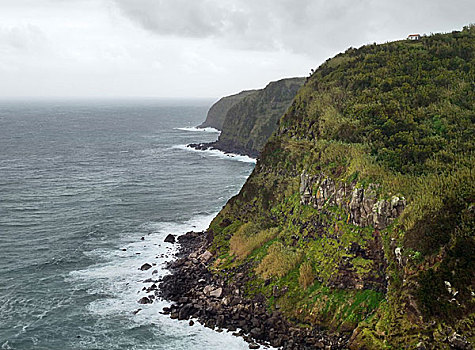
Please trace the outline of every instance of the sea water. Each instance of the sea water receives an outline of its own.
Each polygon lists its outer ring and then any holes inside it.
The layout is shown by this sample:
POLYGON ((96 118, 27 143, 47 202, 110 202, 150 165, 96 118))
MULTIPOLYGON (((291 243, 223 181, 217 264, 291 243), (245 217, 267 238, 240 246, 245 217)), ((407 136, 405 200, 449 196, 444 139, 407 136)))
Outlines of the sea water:
POLYGON ((151 285, 143 280, 156 279, 166 273, 162 264, 172 258, 175 247, 163 241, 167 234, 182 234, 191 230, 203 230, 228 199, 237 193, 254 167, 254 160, 247 157, 226 155, 215 151, 195 151, 186 147, 188 143, 212 142, 219 135, 215 129, 200 130, 193 127, 204 120, 211 101, 6 101, 0 102, 0 349, 207 349, 248 349, 247 343, 229 333, 217 333, 198 324, 190 327, 186 321, 177 321, 159 313, 167 303, 159 300, 147 306, 136 302, 147 293, 142 289, 151 285), (145 263, 153 264, 153 268, 143 272, 138 268, 145 263))

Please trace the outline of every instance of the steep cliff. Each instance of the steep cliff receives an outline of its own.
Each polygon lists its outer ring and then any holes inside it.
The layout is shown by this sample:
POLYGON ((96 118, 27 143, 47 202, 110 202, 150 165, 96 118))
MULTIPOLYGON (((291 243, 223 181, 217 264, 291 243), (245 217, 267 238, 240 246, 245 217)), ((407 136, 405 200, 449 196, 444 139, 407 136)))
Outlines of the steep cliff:
POLYGON ((227 96, 222 98, 212 105, 207 114, 206 120, 202 124, 197 127, 202 128, 211 127, 218 130, 222 130, 223 125, 226 115, 231 108, 236 104, 246 97, 254 93, 256 90, 247 90, 233 95, 227 96))
POLYGON ((221 135, 218 140, 213 146, 219 149, 230 152, 245 154, 253 156, 257 156, 267 140, 277 128, 277 122, 290 105, 295 96, 305 80, 304 78, 290 78, 269 83, 264 89, 258 90, 254 93, 247 96, 239 102, 229 109, 224 122, 221 135))
MULTIPOLYGON (((239 280, 245 281, 244 296, 263 296, 269 310, 277 310, 297 324, 350 333, 350 347, 371 349, 392 348, 449 348, 470 349, 474 340, 475 304, 475 162, 473 157, 475 134, 475 28, 467 27, 460 32, 432 35, 415 42, 402 41, 351 49, 328 60, 310 77, 280 121, 277 130, 264 147, 254 171, 238 195, 232 198, 213 221, 209 229, 214 238, 209 249, 215 256, 210 270, 232 284, 239 280)), ((237 130, 245 125, 248 136, 256 125, 244 118, 232 124, 231 116, 251 115, 246 99, 253 100, 251 95, 228 111, 230 129, 237 130)), ((249 149, 260 149, 260 143, 248 144, 238 131, 230 131, 229 136, 249 149)), ((262 123, 259 130, 264 130, 268 124, 262 123)), ((228 138, 223 129, 223 142, 228 138)))
MULTIPOLYGON (((289 78, 269 83, 264 89, 257 90, 250 92, 245 96, 239 95, 239 101, 233 100, 234 104, 230 106, 231 102, 227 102, 226 107, 230 107, 227 111, 224 121, 219 129, 222 131, 217 141, 205 144, 192 144, 193 147, 202 149, 215 148, 226 152, 242 154, 257 157, 262 148, 267 140, 277 128, 277 122, 283 114, 289 107, 296 94, 305 81, 305 78, 289 78)), ((212 108, 219 104, 219 102, 212 107, 212 108)), ((223 110, 226 108, 219 107, 223 110)), ((202 125, 210 125, 206 123, 202 125)), ((225 106, 221 104, 218 106, 225 106)))

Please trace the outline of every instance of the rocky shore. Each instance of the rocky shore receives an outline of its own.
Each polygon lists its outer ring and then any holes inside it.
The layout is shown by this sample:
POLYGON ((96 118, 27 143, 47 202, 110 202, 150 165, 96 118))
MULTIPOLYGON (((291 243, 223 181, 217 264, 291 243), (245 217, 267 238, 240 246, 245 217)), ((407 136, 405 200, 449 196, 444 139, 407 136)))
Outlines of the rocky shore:
POLYGON ((181 320, 188 320, 191 327, 196 320, 202 324, 219 332, 225 330, 232 331, 234 335, 243 337, 249 344, 249 348, 256 349, 261 345, 269 345, 277 348, 288 349, 344 349, 350 334, 328 334, 316 327, 298 327, 283 318, 279 311, 270 312, 266 307, 263 297, 246 298, 242 295, 243 289, 248 279, 247 274, 237 272, 233 280, 228 282, 225 277, 212 274, 207 267, 215 260, 208 250, 212 237, 208 232, 190 232, 178 238, 180 247, 175 260, 169 263, 167 267, 171 274, 164 277, 155 292, 157 296, 173 302, 171 306, 163 309, 163 313, 169 314, 171 318, 181 320))
POLYGON ((229 142, 225 142, 218 140, 217 141, 208 143, 196 143, 186 145, 198 150, 204 150, 215 149, 223 152, 229 154, 235 154, 244 155, 248 156, 252 158, 257 158, 260 153, 255 150, 247 149, 236 145, 229 142))

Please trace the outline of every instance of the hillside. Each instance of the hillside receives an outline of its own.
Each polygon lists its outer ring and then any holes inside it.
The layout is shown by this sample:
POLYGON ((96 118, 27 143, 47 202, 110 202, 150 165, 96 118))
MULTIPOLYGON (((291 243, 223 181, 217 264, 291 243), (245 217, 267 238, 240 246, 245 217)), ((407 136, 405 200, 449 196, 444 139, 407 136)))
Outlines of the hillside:
POLYGON ((232 95, 228 96, 222 98, 212 105, 207 114, 206 120, 202 124, 197 127, 201 128, 211 127, 218 130, 222 130, 223 124, 227 113, 229 109, 246 97, 254 93, 256 90, 246 90, 248 91, 243 91, 237 94, 232 95))
POLYGON ((215 148, 226 152, 242 154, 248 155, 253 157, 257 156, 268 139, 276 129, 278 120, 289 107, 298 91, 305 81, 305 78, 289 78, 269 83, 264 89, 255 90, 248 94, 233 105, 227 112, 223 123, 220 129, 222 131, 217 141, 212 143, 191 146, 202 149, 215 148))
MULTIPOLYGON (((469 349, 474 341, 475 303, 475 183, 474 160, 475 130, 475 29, 472 25, 459 32, 432 35, 413 42, 405 40, 347 50, 322 64, 299 91, 290 107, 280 120, 277 131, 264 146, 255 169, 238 195, 232 198, 213 221, 209 229, 212 239, 209 249, 215 255, 210 270, 229 284, 235 284, 240 280, 245 286, 243 292, 248 298, 263 297, 268 309, 281 312, 293 323, 349 333, 351 348, 379 349, 384 348, 469 349)), ((258 141, 249 142, 239 130, 246 127, 246 134, 253 135, 253 130, 265 130, 269 124, 261 121, 258 127, 252 123, 250 103, 255 95, 251 95, 229 110, 225 123, 230 127, 229 134, 224 128, 220 141, 237 140, 248 149, 261 149, 258 141), (245 116, 239 121, 231 116, 245 116)))
POLYGON ((305 78, 290 78, 269 83, 264 89, 258 90, 254 93, 247 96, 239 102, 229 109, 224 122, 221 135, 214 147, 226 151, 236 153, 247 154, 253 156, 257 156, 268 139, 276 129, 278 121, 290 105, 298 91, 305 81, 305 78))

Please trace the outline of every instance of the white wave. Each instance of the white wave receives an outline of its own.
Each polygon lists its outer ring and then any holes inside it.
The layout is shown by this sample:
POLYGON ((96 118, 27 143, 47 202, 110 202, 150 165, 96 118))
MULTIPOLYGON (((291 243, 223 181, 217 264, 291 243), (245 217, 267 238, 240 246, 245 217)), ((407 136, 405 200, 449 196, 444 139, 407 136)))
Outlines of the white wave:
POLYGON ((221 132, 220 130, 210 127, 201 128, 197 127, 180 127, 178 128, 173 128, 176 130, 186 131, 195 132, 201 132, 216 133, 220 134, 221 132))
POLYGON ((196 149, 187 145, 176 145, 172 147, 172 148, 201 153, 209 155, 215 157, 223 159, 227 159, 234 160, 247 163, 251 163, 256 164, 257 160, 248 156, 230 153, 226 153, 220 150, 211 148, 206 150, 202 150, 196 149))
POLYGON ((159 313, 163 307, 170 305, 165 300, 157 299, 151 304, 140 305, 136 302, 141 298, 154 293, 141 290, 145 287, 150 287, 154 282, 142 282, 148 279, 155 281, 164 276, 167 272, 164 267, 165 263, 173 259, 173 255, 176 251, 176 245, 165 243, 164 238, 169 234, 180 235, 192 230, 197 232, 206 229, 216 214, 199 216, 182 223, 172 222, 153 222, 145 223, 138 228, 138 232, 124 234, 116 248, 109 250, 103 248, 90 252, 89 256, 97 256, 102 261, 83 270, 71 272, 69 277, 79 288, 86 287, 91 295, 101 295, 106 297, 98 298, 89 304, 88 311, 98 317, 108 319, 115 317, 125 318, 130 325, 122 325, 130 329, 139 326, 155 326, 159 335, 170 342, 164 347, 158 346, 157 349, 189 349, 190 344, 194 349, 203 349, 218 350, 224 348, 231 350, 243 350, 248 348, 248 344, 242 339, 225 332, 218 334, 212 330, 197 324, 192 327, 188 326, 188 321, 177 321, 159 313), (140 268, 145 262, 154 266, 146 271, 141 271, 140 268), (143 232, 153 232, 144 236, 143 232))

